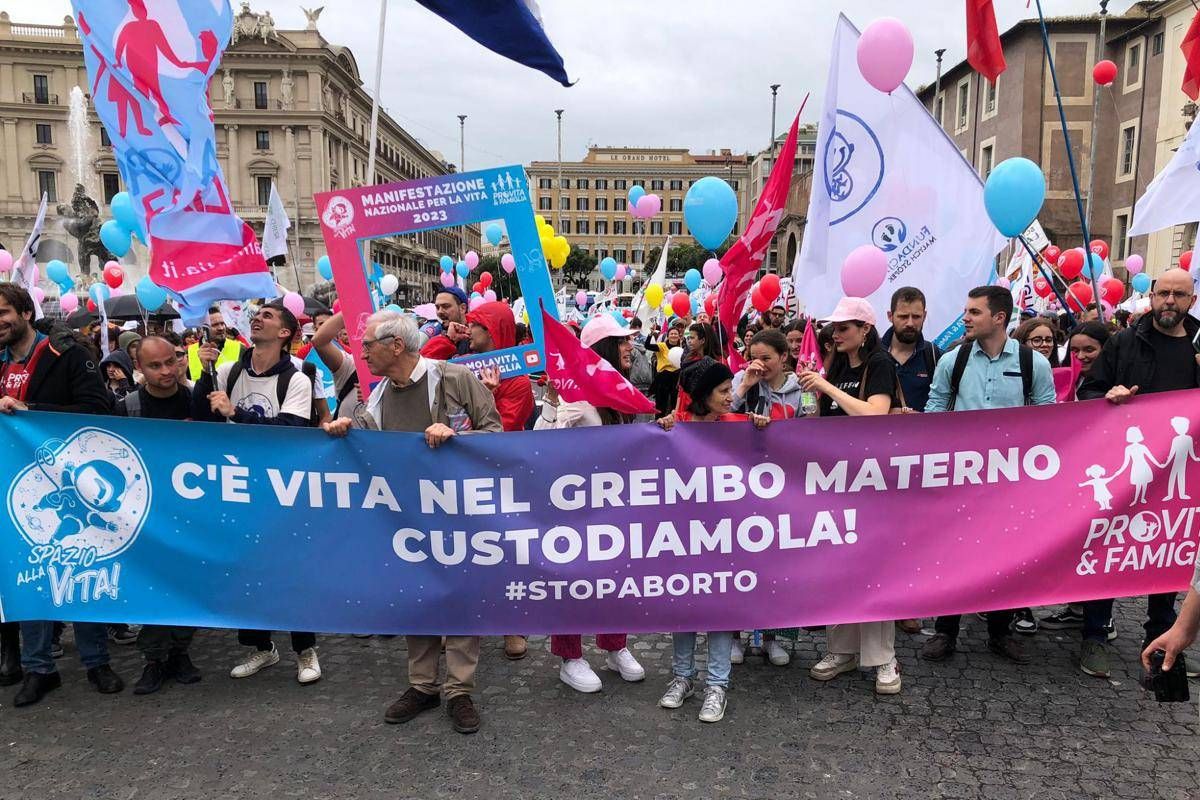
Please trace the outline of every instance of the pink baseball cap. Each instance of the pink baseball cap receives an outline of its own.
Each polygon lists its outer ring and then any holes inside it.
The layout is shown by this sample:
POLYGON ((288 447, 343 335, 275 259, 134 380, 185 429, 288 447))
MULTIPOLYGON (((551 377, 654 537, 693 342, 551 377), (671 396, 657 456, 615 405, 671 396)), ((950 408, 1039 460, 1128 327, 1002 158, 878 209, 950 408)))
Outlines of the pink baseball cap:
POLYGON ((584 347, 590 347, 604 338, 615 337, 623 338, 635 335, 637 332, 622 324, 609 314, 604 313, 595 317, 586 323, 581 333, 580 340, 584 347))
POLYGON ((854 321, 876 325, 876 314, 869 301, 864 298, 854 297, 843 297, 838 303, 832 314, 821 322, 826 323, 849 322, 854 321))

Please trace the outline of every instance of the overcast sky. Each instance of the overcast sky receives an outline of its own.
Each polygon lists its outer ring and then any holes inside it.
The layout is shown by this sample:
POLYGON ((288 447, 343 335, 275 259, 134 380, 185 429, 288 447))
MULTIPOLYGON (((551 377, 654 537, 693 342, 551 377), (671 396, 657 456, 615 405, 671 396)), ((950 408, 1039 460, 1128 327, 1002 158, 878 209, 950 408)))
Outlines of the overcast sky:
MULTIPOLYGON (((779 83, 778 129, 785 130, 806 92, 813 92, 802 120, 816 121, 826 79, 832 34, 839 7, 860 29, 877 17, 898 12, 915 36, 917 54, 908 82, 912 88, 934 80, 936 48, 946 48, 945 66, 962 61, 966 45, 963 0, 843 0, 831 3, 814 0, 598 0, 540 0, 543 21, 577 85, 565 89, 548 77, 489 52, 411 0, 389 0, 383 87, 383 106, 425 145, 458 161, 458 114, 467 114, 467 169, 556 158, 554 108, 564 108, 563 160, 581 159, 589 145, 685 146, 699 152, 725 147, 753 152, 766 148, 770 138, 770 84, 779 83)), ((374 79, 378 0, 327 0, 318 27, 327 40, 353 49, 369 89, 374 79)), ((14 22, 59 22, 71 9, 66 0, 0 0, 14 22)), ((252 11, 270 10, 279 29, 305 27, 300 5, 318 6, 323 0, 252 0, 252 11)), ((1020 0, 998 0, 996 7, 1001 32, 1037 9, 1020 0)), ((1042 0, 1047 16, 1097 11, 1097 0, 1042 0)), ((1114 0, 1109 12, 1122 14, 1132 0, 1114 0)))

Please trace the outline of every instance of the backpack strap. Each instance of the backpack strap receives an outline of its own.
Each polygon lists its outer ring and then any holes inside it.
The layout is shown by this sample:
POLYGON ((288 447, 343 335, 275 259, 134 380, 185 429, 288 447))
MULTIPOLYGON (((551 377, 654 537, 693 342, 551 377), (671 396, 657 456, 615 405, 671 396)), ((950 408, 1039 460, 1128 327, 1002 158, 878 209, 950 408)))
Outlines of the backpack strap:
POLYGON ((1023 391, 1023 402, 1025 406, 1032 405, 1033 363, 1033 349, 1023 345, 1019 347, 1019 366, 1021 375, 1023 391))
POLYGON ((123 400, 126 416, 131 417, 138 417, 142 416, 142 409, 140 399, 140 390, 136 389, 125 396, 123 400))
POLYGON ((974 342, 964 342, 959 348, 956 357, 954 366, 951 377, 950 396, 948 404, 948 410, 954 410, 955 405, 960 384, 970 358, 974 346, 974 342))
POLYGON ((862 401, 866 401, 867 382, 869 370, 869 362, 863 364, 863 371, 859 386, 858 399, 862 401))
POLYGON ((338 393, 336 398, 337 404, 333 412, 334 417, 339 416, 340 408, 342 404, 356 388, 358 384, 358 376, 356 370, 338 393))
MULTIPOLYGON (((232 363, 230 371, 227 377, 225 392, 228 397, 232 397, 233 388, 243 370, 242 364, 240 359, 232 363)), ((220 387, 214 386, 214 391, 220 387)))
POLYGON ((931 378, 934 372, 936 366, 937 356, 936 346, 931 342, 925 342, 924 354, 927 371, 931 378))
MULTIPOLYGON (((281 412, 283 407, 293 375, 298 371, 289 359, 286 366, 276 377, 277 406, 281 412)), ((310 419, 311 417, 311 408, 310 410, 310 419)))

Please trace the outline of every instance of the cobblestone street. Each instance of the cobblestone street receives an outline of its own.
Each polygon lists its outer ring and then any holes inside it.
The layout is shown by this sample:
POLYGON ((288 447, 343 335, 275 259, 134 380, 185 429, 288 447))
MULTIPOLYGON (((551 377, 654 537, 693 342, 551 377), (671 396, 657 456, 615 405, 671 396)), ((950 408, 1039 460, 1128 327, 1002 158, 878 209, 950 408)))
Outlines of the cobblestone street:
MULTIPOLYGON (((716 726, 697 722, 698 697, 673 713, 656 707, 670 670, 670 636, 633 636, 630 646, 648 670, 645 683, 627 684, 613 673, 598 670, 606 685, 599 695, 581 695, 560 683, 545 637, 534 637, 525 661, 506 662, 498 639, 486 639, 478 677, 483 729, 473 737, 453 733, 443 708, 402 726, 385 725, 382 711, 406 688, 404 639, 320 637, 324 680, 305 688, 296 683, 292 654, 283 652, 280 664, 250 679, 235 681, 226 676, 240 650, 229 631, 199 633, 192 654, 205 679, 195 687, 170 684, 155 696, 100 696, 88 686, 69 639, 62 668, 65 686, 34 707, 14 711, 6 689, 0 714, 3 780, 0 797, 37 799, 318 798, 654 798, 953 798, 1065 800, 1080 798, 1196 798, 1198 757, 1197 704, 1159 705, 1137 686, 1138 606, 1125 600, 1120 603, 1113 675, 1108 681, 1085 676, 1076 666, 1077 634, 1042 631, 1028 641, 1036 660, 1024 668, 1002 662, 986 651, 981 621, 967 616, 958 656, 943 665, 926 664, 916 656, 923 637, 897 634, 905 688, 897 697, 877 698, 865 670, 823 685, 806 677, 823 641, 822 633, 802 633, 789 666, 776 668, 756 657, 735 668, 727 716, 716 726)), ((111 645, 116 669, 132 687, 142 668, 136 648, 111 645)), ((603 660, 590 649, 594 667, 603 660)))

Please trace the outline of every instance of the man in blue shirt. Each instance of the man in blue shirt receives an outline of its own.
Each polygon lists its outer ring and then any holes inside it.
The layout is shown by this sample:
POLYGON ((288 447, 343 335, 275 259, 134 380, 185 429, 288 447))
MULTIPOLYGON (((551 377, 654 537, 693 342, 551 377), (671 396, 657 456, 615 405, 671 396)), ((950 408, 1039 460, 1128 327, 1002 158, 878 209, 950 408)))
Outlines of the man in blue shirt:
MULTIPOLYGON (((1009 290, 996 286, 983 286, 970 290, 963 318, 967 338, 960 347, 946 354, 938 363, 925 413, 1005 408, 1027 405, 1049 405, 1056 401, 1050 364, 1044 356, 1020 345, 1007 336, 1006 330, 1013 311, 1013 300, 1009 290)), ((1014 610, 988 612, 988 647, 994 653, 1018 663, 1029 663, 1030 657, 1010 631, 1014 610)), ((932 661, 943 661, 955 653, 960 624, 960 615, 938 617, 935 626, 936 633, 922 648, 922 658, 932 661)))
POLYGON ((934 368, 940 355, 935 345, 923 339, 923 327, 926 317, 926 298, 922 291, 913 287, 902 287, 893 294, 887 319, 892 326, 882 335, 881 344, 894 362, 897 376, 904 393, 905 405, 914 411, 924 412, 932 383, 934 368))

